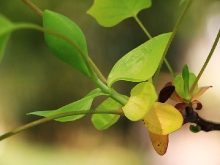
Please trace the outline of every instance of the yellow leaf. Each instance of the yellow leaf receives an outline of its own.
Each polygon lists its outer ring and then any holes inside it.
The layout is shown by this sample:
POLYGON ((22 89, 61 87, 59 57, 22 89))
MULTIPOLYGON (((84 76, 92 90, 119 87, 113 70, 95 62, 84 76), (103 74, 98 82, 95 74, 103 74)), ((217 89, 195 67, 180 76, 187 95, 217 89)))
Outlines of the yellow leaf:
POLYGON ((138 84, 131 90, 131 95, 127 103, 122 109, 125 115, 128 119, 132 121, 136 121, 142 119, 146 114, 149 110, 153 104, 157 99, 157 95, 154 87, 152 84, 152 83, 147 82, 143 82, 138 84))
POLYGON ((170 105, 165 103, 155 102, 149 111, 144 117, 142 121, 143 121, 145 126, 147 127, 150 132, 161 135, 166 135, 177 130, 182 126, 183 120, 182 114, 175 108, 174 107, 170 105))
POLYGON ((168 147, 169 139, 168 135, 161 135, 155 134, 149 131, 148 131, 149 133, 149 137, 150 135, 151 142, 155 150, 158 154, 162 156, 163 155, 166 153, 168 147))

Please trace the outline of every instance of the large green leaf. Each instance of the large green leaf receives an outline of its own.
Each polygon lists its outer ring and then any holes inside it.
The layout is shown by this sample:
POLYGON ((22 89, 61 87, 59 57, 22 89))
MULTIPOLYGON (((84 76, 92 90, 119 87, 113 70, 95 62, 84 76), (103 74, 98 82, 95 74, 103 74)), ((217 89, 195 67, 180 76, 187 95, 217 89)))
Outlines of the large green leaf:
MULTIPOLYGON (((103 130, 108 128, 112 125, 117 122, 120 117, 120 115, 110 114, 94 114, 91 119, 94 126, 99 130, 103 130)), ((114 110, 121 109, 122 105, 117 102, 114 100, 110 98, 108 98, 99 105, 96 110, 114 110)))
POLYGON ((138 13, 140 11, 143 9, 148 8, 151 6, 151 0, 95 0, 93 6, 86 12, 91 15, 96 19, 99 24, 106 27, 110 27, 113 26, 117 24, 123 20, 130 17, 135 17, 138 13))
MULTIPOLYGON (((93 101, 94 98, 101 95, 105 95, 100 89, 96 89, 92 91, 86 96, 80 100, 77 101, 62 107, 56 110, 42 111, 38 111, 29 113, 29 114, 34 115, 42 116, 44 117, 48 117, 64 113, 68 112, 72 112, 82 110, 89 110, 93 101)), ((59 118, 54 120, 56 120, 62 122, 73 121, 77 119, 83 118, 84 114, 82 115, 75 115, 59 118)))
POLYGON ((12 23, 6 18, 2 15, 0 13, 0 61, 2 60, 6 45, 10 36, 12 30, 14 26, 13 23, 12 23))
POLYGON ((166 46, 170 37, 171 33, 166 33, 153 38, 141 45, 131 51, 125 55, 115 64, 110 73, 107 80, 108 84, 108 86, 110 86, 115 82, 121 80, 123 80, 135 82, 139 82, 147 80, 152 77, 156 70, 158 66, 164 52, 166 46))
POLYGON ((138 84, 131 90, 131 95, 126 105, 122 107, 124 113, 127 118, 132 121, 136 121, 141 119, 147 114, 151 107, 157 99, 157 95, 154 87, 152 84, 152 83, 147 82, 143 82, 138 84))
POLYGON ((70 65, 84 74, 89 77, 90 77, 90 75, 89 71, 79 50, 80 49, 85 56, 88 57, 87 46, 85 37, 83 33, 79 27, 72 21, 68 18, 60 14, 47 10, 45 10, 43 16, 43 25, 44 27, 60 33, 64 35, 70 39, 75 43, 75 46, 71 45, 70 43, 65 40, 61 38, 48 33, 45 33, 45 40, 49 48, 56 57, 57 57, 64 62, 70 65))

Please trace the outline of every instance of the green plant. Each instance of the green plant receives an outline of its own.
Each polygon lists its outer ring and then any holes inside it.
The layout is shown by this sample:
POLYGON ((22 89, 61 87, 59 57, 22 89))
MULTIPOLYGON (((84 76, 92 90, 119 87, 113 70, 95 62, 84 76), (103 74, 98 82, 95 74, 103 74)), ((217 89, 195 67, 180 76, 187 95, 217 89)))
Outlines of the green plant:
MULTIPOLYGON (((202 119, 193 109, 191 105, 196 104, 198 109, 202 109, 202 104, 196 99, 207 90, 211 86, 199 88, 198 82, 212 55, 220 37, 220 33, 218 33, 214 44, 211 51, 198 76, 189 72, 187 65, 182 68, 182 75, 175 75, 169 63, 166 59, 166 55, 172 41, 177 31, 193 0, 188 1, 172 32, 166 33, 153 37, 151 36, 137 16, 141 10, 151 7, 151 0, 130 1, 96 0, 87 13, 93 16, 99 24, 106 27, 110 27, 115 25, 127 18, 132 17, 149 38, 149 40, 132 50, 121 58, 114 66, 106 79, 90 58, 88 54, 86 40, 82 31, 76 24, 66 17, 58 13, 47 10, 43 12, 27 0, 23 0, 26 4, 43 17, 43 27, 34 24, 26 23, 13 23, 3 16, 0 16, 0 33, 0 57, 3 58, 4 50, 11 33, 15 30, 24 29, 28 28, 38 30, 43 32, 47 45, 54 55, 61 60, 76 69, 90 79, 98 88, 93 90, 87 95, 81 99, 56 110, 51 110, 31 112, 28 115, 36 115, 46 117, 36 121, 20 127, 10 132, 0 136, 0 141, 27 129, 45 122, 53 120, 61 122, 73 121, 81 118, 86 114, 93 114, 92 121, 95 127, 100 130, 106 129, 117 122, 120 116, 126 116, 129 120, 134 121, 142 120, 149 132, 152 143, 156 151, 161 155, 165 154, 168 144, 168 135, 173 132, 178 130, 184 124, 189 122, 198 124, 189 128, 194 132, 203 131, 219 130, 220 125, 202 119), (155 91, 155 86, 163 61, 174 78, 173 85, 169 83, 160 91, 159 96, 155 91), (112 84, 120 80, 129 81, 138 83, 131 91, 130 97, 120 94, 112 88, 112 84), (94 110, 90 109, 92 103, 95 97, 103 95, 109 97, 94 110), (165 103, 168 98, 172 99, 177 102, 175 107, 165 103)), ((181 0, 180 5, 187 1, 181 0)))

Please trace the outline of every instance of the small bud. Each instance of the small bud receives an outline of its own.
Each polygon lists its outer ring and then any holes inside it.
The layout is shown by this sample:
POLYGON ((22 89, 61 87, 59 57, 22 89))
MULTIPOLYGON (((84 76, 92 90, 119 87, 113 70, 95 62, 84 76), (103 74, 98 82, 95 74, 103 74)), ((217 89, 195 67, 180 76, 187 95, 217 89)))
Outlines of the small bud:
POLYGON ((202 128, 198 125, 194 126, 196 125, 190 125, 189 130, 190 128, 190 131, 194 133, 198 133, 201 129, 202 128))

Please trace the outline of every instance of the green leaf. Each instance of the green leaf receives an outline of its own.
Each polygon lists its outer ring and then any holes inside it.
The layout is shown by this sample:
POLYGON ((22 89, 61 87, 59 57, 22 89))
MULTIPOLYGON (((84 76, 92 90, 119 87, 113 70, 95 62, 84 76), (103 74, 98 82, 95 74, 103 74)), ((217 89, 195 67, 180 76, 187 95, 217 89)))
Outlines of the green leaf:
POLYGON ((184 89, 185 95, 188 95, 189 93, 189 72, 187 64, 186 66, 185 64, 182 70, 182 76, 184 83, 184 89))
POLYGON ((171 33, 166 33, 153 38, 141 45, 131 51, 125 55, 115 64, 110 73, 107 80, 108 84, 108 86, 110 86, 115 82, 120 80, 124 80, 128 81, 137 82, 145 81, 152 77, 156 70, 162 57, 164 51, 170 37, 171 33))
POLYGON ((151 0, 95 0, 93 6, 86 12, 95 18, 99 24, 105 27, 111 27, 117 24, 125 19, 130 17, 134 17, 142 10, 151 6, 151 0))
POLYGON ((185 81, 184 81, 182 76, 178 75, 175 77, 174 82, 175 89, 179 96, 186 101, 190 101, 194 96, 195 98, 197 91, 198 93, 198 82, 196 85, 193 92, 191 93, 193 94, 189 94, 189 91, 194 82, 196 79, 196 77, 194 73, 188 73, 190 74, 186 74, 189 76, 184 75, 185 77, 185 81), (185 90, 185 84, 186 86, 185 82, 188 81, 188 90, 186 93, 185 90), (187 77, 189 78, 186 78, 187 77), (187 79, 189 80, 186 80, 187 79))
POLYGON ((11 33, 14 26, 9 20, 2 15, 0 13, 0 61, 2 60, 5 49, 11 33))
MULTIPOLYGON (((96 89, 92 91, 89 94, 83 98, 82 99, 72 103, 64 106, 56 110, 42 111, 38 111, 29 113, 29 114, 34 115, 42 116, 47 117, 48 117, 64 113, 76 111, 85 110, 89 110, 93 101, 94 98, 101 95, 106 95, 100 89, 96 89)), ((59 118, 54 120, 62 122, 73 121, 82 118, 85 114, 81 115, 75 115, 59 118)))
POLYGON ((48 33, 44 33, 45 39, 45 40, 49 48, 55 56, 64 62, 70 65, 84 74, 89 77, 91 76, 82 56, 82 54, 83 53, 86 56, 84 57, 88 57, 87 46, 85 37, 83 33, 79 27, 73 22, 68 18, 60 14, 47 10, 45 10, 43 16, 43 25, 44 27, 60 33, 64 35, 68 38, 72 40, 75 44, 74 46, 65 40, 61 38, 48 33))
POLYGON ((124 113, 127 118, 132 121, 136 121, 142 119, 148 112, 151 107, 157 99, 157 95, 154 87, 152 84, 152 83, 147 82, 143 82, 138 84, 131 90, 131 95, 127 103, 124 107, 122 107, 124 113))
POLYGON ((166 135, 171 133, 177 130, 181 127, 183 123, 183 119, 182 115, 177 109, 170 105, 165 103, 155 102, 149 111, 143 119, 144 124, 148 129, 150 132, 161 135, 166 135))
MULTIPOLYGON (((92 114, 92 119, 91 119, 94 126, 99 130, 103 130, 108 128, 112 125, 117 122, 120 117, 120 115, 110 114, 94 114, 93 116, 92 114)), ((122 105, 117 102, 114 100, 110 98, 108 98, 99 105, 96 110, 114 110, 121 109, 122 105)))
POLYGON ((177 75, 174 80, 174 83, 175 89, 178 94, 181 98, 185 98, 186 94, 185 96, 184 87, 184 82, 182 76, 178 75, 177 75))
POLYGON ((181 5, 187 1, 188 0, 180 0, 179 5, 179 6, 183 6, 181 5))

